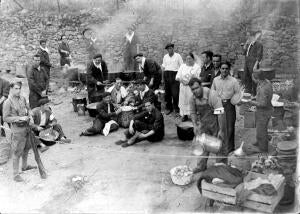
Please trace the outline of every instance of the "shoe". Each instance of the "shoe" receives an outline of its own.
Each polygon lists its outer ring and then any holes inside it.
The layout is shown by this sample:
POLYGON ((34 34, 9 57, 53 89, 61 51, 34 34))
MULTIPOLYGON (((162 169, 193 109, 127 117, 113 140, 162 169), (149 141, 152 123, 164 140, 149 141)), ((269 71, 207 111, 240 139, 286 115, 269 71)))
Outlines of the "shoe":
POLYGON ((59 140, 63 143, 71 143, 71 139, 66 138, 62 138, 59 140))
POLYGON ((37 168, 36 166, 32 166, 28 165, 26 168, 22 168, 22 171, 26 171, 34 169, 38 169, 37 168))
POLYGON ((123 143, 121 146, 124 148, 128 147, 129 146, 131 145, 127 143, 123 143))
POLYGON ((188 121, 188 116, 186 115, 184 115, 181 120, 183 122, 188 121))
POLYGON ((42 153, 48 150, 50 148, 47 146, 43 147, 41 147, 40 150, 41 154, 42 153))
POLYGON ((173 112, 170 110, 166 110, 165 113, 167 115, 171 114, 173 112))
POLYGON ((24 182, 24 180, 20 175, 16 175, 15 177, 14 175, 14 181, 19 182, 24 182))
POLYGON ((127 141, 125 140, 119 140, 114 143, 117 145, 121 145, 125 143, 127 143, 127 141))

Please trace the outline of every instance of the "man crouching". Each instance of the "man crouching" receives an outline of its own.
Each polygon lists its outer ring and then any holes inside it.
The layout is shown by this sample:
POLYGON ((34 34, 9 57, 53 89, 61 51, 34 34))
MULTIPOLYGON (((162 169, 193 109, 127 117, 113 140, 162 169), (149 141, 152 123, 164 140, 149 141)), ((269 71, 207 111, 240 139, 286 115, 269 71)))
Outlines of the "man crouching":
POLYGON ((130 124, 129 129, 125 131, 125 138, 124 140, 120 140, 115 143, 118 145, 122 145, 122 147, 127 147, 132 145, 143 140, 147 140, 151 142, 157 142, 162 140, 164 136, 164 119, 162 114, 154 105, 154 101, 151 99, 149 99, 144 101, 145 108, 146 110, 139 114, 135 116, 134 120, 131 120, 130 124))
POLYGON ((45 179, 46 175, 45 170, 40 159, 39 154, 36 147, 36 142, 37 140, 34 136, 31 130, 30 123, 29 110, 29 106, 24 97, 20 95, 22 84, 21 82, 15 82, 10 84, 10 94, 8 98, 4 103, 3 110, 3 120, 9 124, 11 128, 12 134, 12 144, 13 166, 13 174, 15 182, 21 182, 25 180, 19 175, 19 160, 22 155, 22 171, 24 171, 37 168, 34 166, 27 165, 27 161, 29 149, 32 147, 37 162, 39 167, 41 178, 45 179))

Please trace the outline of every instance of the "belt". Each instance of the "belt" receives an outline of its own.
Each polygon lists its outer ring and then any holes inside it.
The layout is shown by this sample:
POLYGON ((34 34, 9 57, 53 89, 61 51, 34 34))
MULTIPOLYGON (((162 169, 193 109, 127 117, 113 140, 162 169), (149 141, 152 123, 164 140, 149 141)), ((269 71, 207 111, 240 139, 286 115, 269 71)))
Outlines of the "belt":
POLYGON ((222 99, 222 103, 223 101, 225 103, 230 101, 230 99, 222 99))

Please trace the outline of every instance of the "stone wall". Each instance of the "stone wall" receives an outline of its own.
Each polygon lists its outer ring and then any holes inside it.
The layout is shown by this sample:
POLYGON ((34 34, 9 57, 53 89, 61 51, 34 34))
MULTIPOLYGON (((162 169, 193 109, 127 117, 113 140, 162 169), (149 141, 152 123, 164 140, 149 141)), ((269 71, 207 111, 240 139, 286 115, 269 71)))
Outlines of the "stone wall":
MULTIPOLYGON (((22 11, 11 17, 0 17, 0 70, 13 69, 19 64, 25 64, 37 50, 40 38, 44 37, 48 39, 48 45, 50 49, 52 64, 59 66, 59 56, 57 50, 58 43, 57 39, 64 33, 69 40, 74 61, 78 63, 84 63, 89 59, 88 41, 82 35, 82 30, 88 26, 93 29, 97 37, 95 48, 102 53, 110 71, 118 71, 122 69, 124 36, 126 32, 126 27, 133 24, 137 27, 136 32, 141 42, 140 51, 161 63, 165 52, 164 47, 166 43, 171 41, 176 44, 176 50, 185 58, 188 52, 193 51, 198 55, 205 50, 211 50, 216 53, 222 54, 223 58, 230 60, 235 63, 235 69, 242 68, 244 58, 241 54, 241 43, 246 41, 246 29, 263 29, 262 42, 264 46, 264 52, 263 65, 275 67, 282 73, 289 72, 296 73, 297 61, 297 17, 295 1, 287 1, 288 3, 278 1, 276 5, 270 5, 264 10, 249 14, 255 7, 233 12, 233 16, 229 16, 225 20, 217 16, 212 20, 210 16, 197 13, 197 10, 172 10, 167 14, 156 11, 138 10, 133 13, 125 8, 112 17, 101 15, 97 9, 81 11, 73 14, 65 14, 61 16, 54 14, 38 14, 26 11, 22 11)), ((217 10, 212 13, 217 15, 217 10)))

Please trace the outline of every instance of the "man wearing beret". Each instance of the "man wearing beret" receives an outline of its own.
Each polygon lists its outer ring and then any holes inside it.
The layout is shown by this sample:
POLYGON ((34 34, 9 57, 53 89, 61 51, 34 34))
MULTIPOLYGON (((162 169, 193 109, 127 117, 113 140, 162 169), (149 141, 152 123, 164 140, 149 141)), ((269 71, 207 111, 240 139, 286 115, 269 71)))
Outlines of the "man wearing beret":
POLYGON ((117 121, 117 116, 121 113, 121 109, 116 110, 113 104, 112 105, 111 94, 108 92, 104 92, 102 95, 103 100, 99 103, 97 105, 96 109, 98 113, 98 114, 93 122, 93 125, 80 134, 80 136, 90 136, 100 134, 104 134, 105 136, 104 129, 105 129, 107 124, 110 123, 108 130, 108 132, 114 131, 118 129, 118 124, 114 121, 117 121), (111 121, 113 121, 116 123, 111 123, 111 121))
POLYGON ((174 52, 174 44, 170 43, 165 46, 165 48, 168 52, 169 53, 164 56, 162 65, 163 71, 163 75, 165 86, 165 95, 167 112, 166 113, 167 115, 171 113, 174 109, 176 111, 175 112, 179 113, 178 101, 179 97, 179 82, 175 80, 176 75, 179 68, 183 62, 182 58, 179 54, 174 52))
POLYGON ((142 53, 141 53, 134 55, 134 59, 135 59, 138 64, 139 62, 140 71, 144 73, 144 79, 147 83, 150 89, 154 90, 158 89, 162 79, 162 71, 160 65, 155 61, 151 59, 144 57, 142 53))
POLYGON ((104 83, 108 76, 108 71, 107 66, 105 62, 102 58, 102 54, 96 54, 88 65, 87 68, 87 75, 88 79, 87 82, 88 98, 90 103, 95 103, 93 102, 101 101, 96 99, 97 94, 105 92, 104 91, 104 83))

